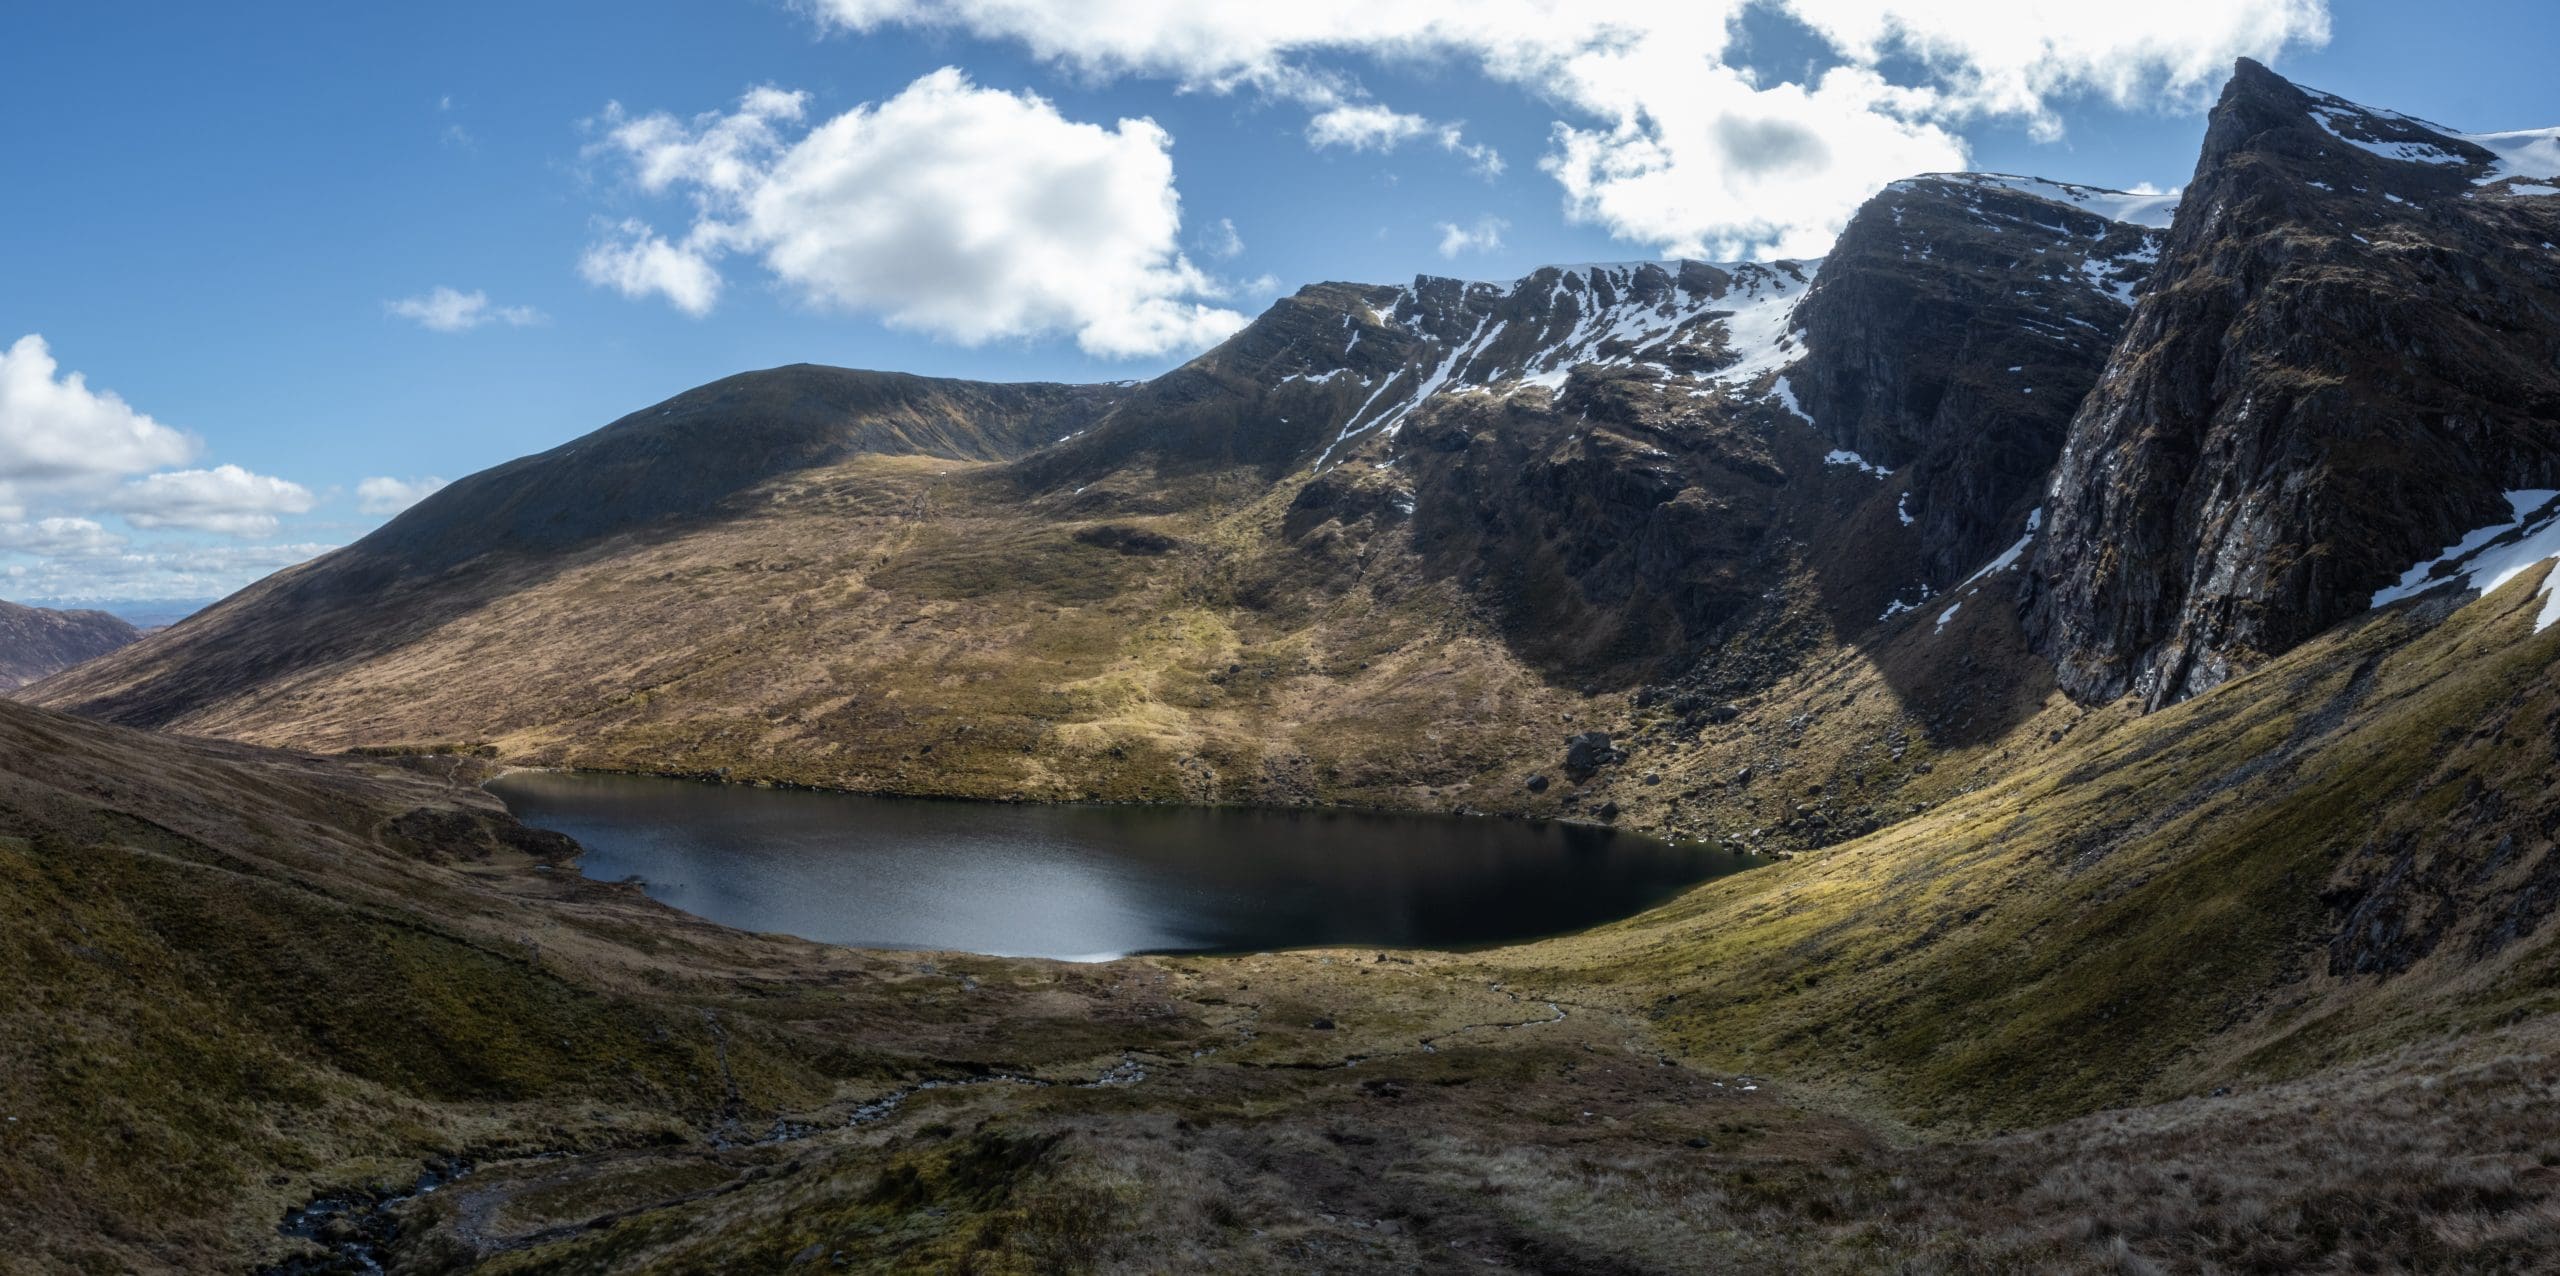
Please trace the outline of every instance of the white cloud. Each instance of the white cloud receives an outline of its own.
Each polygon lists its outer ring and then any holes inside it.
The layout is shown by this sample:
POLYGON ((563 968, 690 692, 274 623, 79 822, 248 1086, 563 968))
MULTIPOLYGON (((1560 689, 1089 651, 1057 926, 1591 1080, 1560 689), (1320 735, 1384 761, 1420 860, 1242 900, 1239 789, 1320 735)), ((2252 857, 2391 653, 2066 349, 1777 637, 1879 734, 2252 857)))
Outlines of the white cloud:
POLYGON ((430 330, 441 332, 460 332, 491 323, 522 327, 543 324, 548 318, 538 310, 522 306, 492 306, 485 292, 475 290, 467 293, 439 285, 424 295, 384 302, 386 313, 411 320, 430 330))
POLYGON ((1786 7, 1858 65, 1872 66, 1897 53, 1917 57, 1942 77, 1952 103, 1963 112, 2026 118, 2043 138, 2062 135, 2051 109, 2054 99, 2085 91, 2126 106, 2161 94, 2199 106, 2239 55, 2269 56, 2292 44, 2325 44, 2330 32, 2326 0, 2155 0, 2139 5, 2078 4, 2059 7, 2044 0, 1972 0, 1960 5, 1922 0, 1788 0, 1786 7))
POLYGON ((977 87, 955 68, 922 76, 894 97, 849 111, 792 136, 806 98, 767 87, 754 90, 734 112, 679 119, 608 109, 602 150, 626 157, 642 190, 688 193, 697 211, 690 231, 673 243, 635 221, 590 250, 581 266, 589 279, 636 297, 658 292, 692 314, 707 312, 719 293, 718 258, 752 253, 791 292, 815 307, 881 315, 888 323, 966 344, 1070 333, 1087 352, 1106 357, 1139 357, 1201 347, 1241 327, 1244 316, 1213 304, 1227 289, 1180 254, 1180 214, 1167 133, 1150 119, 1123 119, 1111 127, 1065 119, 1043 98, 977 87))
POLYGON ((1508 221, 1487 215, 1479 217, 1470 228, 1453 223, 1439 223, 1442 235, 1438 250, 1444 258, 1454 258, 1465 252, 1492 252, 1502 247, 1502 232, 1508 228, 1508 221))
POLYGON ((74 517, 49 517, 37 521, 0 524, 0 550, 59 558, 93 558, 118 552, 128 543, 126 538, 110 532, 94 520, 74 517))
POLYGON ((592 284, 610 288, 635 300, 659 294, 684 313, 697 317, 708 314, 717 302, 723 283, 707 249, 695 243, 673 244, 638 219, 627 219, 612 229, 611 236, 590 246, 580 259, 580 274, 592 284))
POLYGON ((111 391, 91 390, 80 372, 62 374, 43 337, 30 333, 0 352, 0 496, 14 484, 107 478, 190 461, 198 451, 195 440, 140 413, 111 391))
POLYGON ((1095 77, 1144 75, 1207 91, 1257 90, 1309 104, 1311 144, 1380 148, 1425 137, 1430 121, 1366 102, 1327 61, 1460 61, 1560 108, 1543 168, 1562 185, 1568 214, 1623 238, 1677 253, 1735 256, 1751 251, 1818 253, 1865 194, 1919 170, 1962 166, 1966 150, 1954 127, 1985 117, 2021 121, 2040 138, 2060 135, 2055 102, 2085 93, 2119 104, 2198 105, 2236 55, 2266 56, 2328 38, 2326 0, 2162 0, 2131 6, 2016 0, 1691 0, 1300 0, 1286 5, 1178 4, 1162 0, 801 0, 829 26, 861 32, 896 23, 1018 41, 1036 55, 1095 77), (1731 58, 1734 20, 1756 3, 1803 22, 1845 63, 1807 84, 1756 74, 1731 58))
POLYGON ((270 569, 319 551, 325 546, 213 545, 187 542, 188 532, 251 538, 274 533, 283 515, 308 512, 315 499, 299 485, 225 464, 211 469, 163 470, 193 460, 200 448, 196 439, 151 419, 111 392, 91 388, 79 373, 62 373, 43 338, 31 335, 0 351, 0 556, 19 560, 4 565, 15 596, 90 599, 199 596, 228 592, 270 569), (99 521, 111 512, 153 538, 144 545, 99 521))
POLYGON ((1432 129, 1432 123, 1423 116, 1404 113, 1373 103, 1336 106, 1311 117, 1307 130, 1308 140, 1317 147, 1341 146, 1354 150, 1389 150, 1432 129))
POLYGON ((135 527, 181 529, 244 537, 268 536, 278 530, 279 515, 307 513, 315 503, 314 495, 300 484, 254 473, 227 463, 213 468, 155 473, 127 483, 110 499, 110 505, 135 527))
MULTIPOLYGON (((1965 167, 1966 151, 1960 139, 1938 124, 1911 119, 1880 104, 1895 91, 1869 72, 1839 67, 1812 86, 1753 87, 1739 73, 1702 74, 1680 98, 1660 100, 1604 129, 1556 125, 1553 151, 1540 163, 1563 187, 1567 216, 1674 256, 1738 258, 1758 253, 1788 258, 1824 255, 1841 225, 1882 185, 1905 175, 1965 167)), ((1650 51, 1632 51, 1628 60, 1660 56, 1650 51)))
POLYGON ((1311 117, 1307 130, 1308 141, 1317 148, 1342 147, 1356 151, 1390 151, 1415 138, 1431 138, 1445 150, 1466 158, 1477 171, 1488 177, 1501 175, 1506 163, 1492 146, 1467 142, 1462 124, 1436 123, 1423 116, 1401 112, 1375 103, 1359 102, 1331 106, 1311 117))
POLYGON ((447 485, 445 480, 439 477, 405 480, 389 477, 368 477, 357 483, 356 494, 360 511, 366 515, 386 517, 400 513, 447 485))

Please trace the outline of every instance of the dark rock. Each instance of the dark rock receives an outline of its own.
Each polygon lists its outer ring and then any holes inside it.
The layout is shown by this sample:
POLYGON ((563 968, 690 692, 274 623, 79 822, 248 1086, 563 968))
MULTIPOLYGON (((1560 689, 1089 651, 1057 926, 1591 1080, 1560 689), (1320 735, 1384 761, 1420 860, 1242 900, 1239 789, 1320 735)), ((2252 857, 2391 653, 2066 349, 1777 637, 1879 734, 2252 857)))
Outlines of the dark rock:
POLYGON ((1568 778, 1575 783, 1584 782, 1604 767, 1623 761, 1625 754, 1612 746, 1611 737, 1607 732, 1591 731, 1574 735, 1569 739, 1562 769, 1568 778))
POLYGON ((1936 174, 1895 183, 1864 206, 1844 230, 1798 313, 1809 355, 1788 372, 1789 384, 1812 421, 1838 445, 1892 471, 1903 485, 1896 498, 1919 542, 1923 579, 1942 588, 1962 579, 2017 536, 2018 522, 2043 487, 2081 399, 2096 382, 2130 313, 2112 290, 2142 283, 2163 234, 1969 174, 1936 174))
POLYGON ((1548 777, 1542 774, 1529 776, 1525 786, 1530 793, 1544 793, 1551 785, 1548 777))

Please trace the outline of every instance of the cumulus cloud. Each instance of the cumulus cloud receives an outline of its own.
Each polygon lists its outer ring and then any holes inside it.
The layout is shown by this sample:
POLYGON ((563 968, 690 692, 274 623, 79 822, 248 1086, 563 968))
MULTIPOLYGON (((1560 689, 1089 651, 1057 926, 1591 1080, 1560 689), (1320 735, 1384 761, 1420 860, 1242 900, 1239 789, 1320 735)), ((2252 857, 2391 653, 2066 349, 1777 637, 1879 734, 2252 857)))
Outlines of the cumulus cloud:
POLYGON ((539 310, 522 306, 492 306, 485 292, 475 290, 467 293, 439 285, 426 294, 384 302, 386 313, 411 320, 432 331, 459 332, 494 323, 520 327, 542 324, 548 319, 539 310))
POLYGON ((1481 216, 1470 227, 1451 223, 1439 223, 1442 234, 1438 249, 1443 258, 1454 258, 1466 252, 1490 252, 1502 247, 1502 232, 1508 228, 1507 221, 1493 216, 1481 216))
POLYGON ((369 477, 360 481, 355 490, 360 511, 366 515, 386 517, 400 513, 447 485, 446 480, 436 477, 405 480, 389 477, 369 477))
POLYGON ((114 392, 91 389, 80 372, 62 373, 43 336, 28 334, 0 353, 0 492, 14 482, 42 482, 112 477, 192 460, 198 448, 194 439, 135 410, 114 392))
POLYGON ((206 469, 166 469, 195 460, 198 440, 143 414, 113 392, 91 387, 79 372, 63 372, 42 336, 29 335, 0 351, 0 560, 16 596, 94 599, 175 596, 200 597, 237 588, 270 568, 326 548, 188 543, 189 532, 252 538, 276 533, 283 515, 305 513, 315 504, 312 493, 296 484, 227 465, 206 469), (110 514, 149 536, 144 544, 99 520, 110 514))
POLYGON ((2266 56, 2328 39, 2327 0, 2158 0, 2135 7, 2040 0, 1695 0, 1681 5, 1644 0, 1303 0, 1288 5, 1166 4, 1159 0, 1086 0, 1073 6, 1028 0, 802 0, 828 27, 861 32, 896 23, 1019 42, 1035 55, 1097 77, 1144 75, 1207 91, 1250 89, 1309 103, 1311 144, 1381 148, 1431 135, 1432 122, 1366 101, 1333 64, 1360 59, 1457 61, 1559 106, 1543 168, 1560 184, 1568 215, 1665 251, 1696 255, 1818 252, 1867 193, 1919 170, 1962 166, 1966 150, 1955 129, 1982 118, 2019 121, 2040 138, 2061 135, 2055 102, 2086 94, 2119 104, 2199 105, 2236 55, 2266 56), (1836 65, 1822 75, 1787 81, 1738 64, 1734 22, 1754 4, 1799 21, 1827 45, 1836 65))
POLYGON ((719 261, 731 254, 751 255, 797 298, 818 308, 879 315, 890 324, 966 344, 1066 333, 1099 357, 1136 357, 1199 348, 1241 327, 1245 317, 1215 303, 1228 290, 1179 252, 1181 220, 1167 133, 1150 119, 1123 119, 1110 127, 1068 120, 1040 96, 982 88, 947 67, 920 78, 886 101, 862 106, 802 130, 805 96, 770 88, 754 89, 731 111, 680 119, 607 109, 599 151, 624 158, 643 191, 688 195, 696 210, 687 234, 672 240, 636 221, 590 248, 581 268, 590 280, 632 296, 661 295, 692 314, 708 312, 720 290, 719 261))
POLYGON ((700 318, 715 307, 723 285, 710 249, 698 243, 673 244, 638 219, 625 219, 587 249, 580 259, 580 274, 592 284, 612 289, 634 300, 659 295, 684 313, 700 318))
POLYGON ((1313 116, 1306 131, 1309 141, 1317 147, 1341 146, 1356 150, 1386 150, 1430 130, 1431 122, 1423 116, 1404 113, 1372 103, 1344 105, 1331 108, 1313 116))
POLYGON ((271 535, 279 528, 279 515, 307 513, 316 502, 312 492, 298 484, 226 464, 212 468, 153 473, 127 483, 110 500, 110 505, 136 528, 193 530, 242 537, 271 535))

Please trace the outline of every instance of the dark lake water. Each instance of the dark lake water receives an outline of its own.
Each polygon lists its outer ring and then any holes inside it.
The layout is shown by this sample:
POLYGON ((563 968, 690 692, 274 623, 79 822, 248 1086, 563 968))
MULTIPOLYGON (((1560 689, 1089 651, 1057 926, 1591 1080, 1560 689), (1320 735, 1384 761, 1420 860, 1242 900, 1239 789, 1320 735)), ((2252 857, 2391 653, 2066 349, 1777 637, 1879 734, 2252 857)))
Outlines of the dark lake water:
POLYGON ((1751 866, 1750 857, 1599 828, 1495 819, 1269 809, 987 804, 763 789, 637 777, 519 772, 489 786, 526 823, 571 835, 585 847, 581 870, 602 881, 639 876, 652 898, 725 925, 850 945, 1081 959, 1164 951, 1236 952, 1312 946, 1467 947, 1562 933, 1634 914, 1695 883, 1751 866))

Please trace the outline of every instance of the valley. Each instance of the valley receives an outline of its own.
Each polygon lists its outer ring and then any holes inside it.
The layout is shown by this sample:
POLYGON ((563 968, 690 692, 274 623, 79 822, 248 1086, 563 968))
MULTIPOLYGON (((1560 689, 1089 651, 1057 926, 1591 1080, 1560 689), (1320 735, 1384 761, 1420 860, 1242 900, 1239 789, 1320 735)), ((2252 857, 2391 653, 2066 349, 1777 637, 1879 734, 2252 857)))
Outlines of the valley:
MULTIPOLYGON (((1917 176, 1874 196, 1821 261, 1553 266, 1516 280, 1309 285, 1200 358, 1145 383, 1001 385, 799 365, 730 377, 438 491, 372 534, 0 701, 0 973, 0 1211, 21 1222, 6 1271, 1088 1271, 2535 1271, 2560 1247, 2560 695, 2549 500, 2560 479, 2560 203, 2534 180, 2548 134, 2463 134, 2302 88, 2244 60, 2211 117, 2194 182, 2174 200, 1988 173, 1917 176), (1449 827, 1686 853, 1749 870, 1659 879, 1566 925, 1353 941, 1104 945, 1087 961, 855 946, 718 925, 608 876, 628 829, 540 793, 726 783, 631 825, 767 820, 789 798, 806 828, 888 825, 879 802, 957 797, 990 841, 1077 817, 1284 855, 1319 821, 1382 821, 1348 896, 1462 891, 1387 875, 1388 845, 1449 827)), ((1061 888, 1023 867, 1024 916, 1071 911, 1061 888)))

